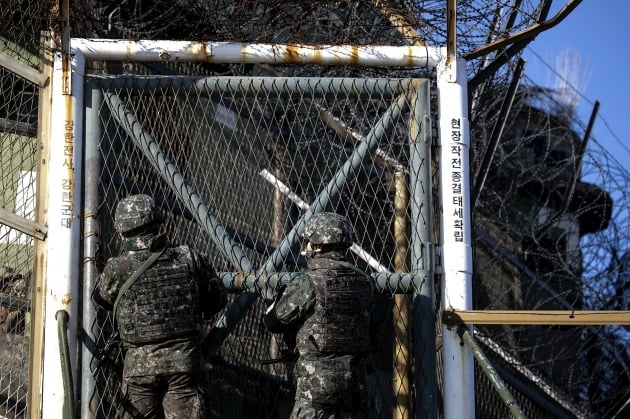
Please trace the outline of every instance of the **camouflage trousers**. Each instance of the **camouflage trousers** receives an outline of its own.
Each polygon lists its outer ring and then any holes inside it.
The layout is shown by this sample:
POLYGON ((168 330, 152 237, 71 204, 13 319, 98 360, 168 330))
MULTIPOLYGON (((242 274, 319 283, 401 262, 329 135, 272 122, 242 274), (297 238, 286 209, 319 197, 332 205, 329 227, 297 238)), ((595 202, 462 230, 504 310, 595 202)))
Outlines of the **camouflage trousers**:
POLYGON ((205 392, 207 382, 203 373, 176 373, 151 376, 127 377, 124 383, 126 398, 126 402, 124 418, 161 419, 178 419, 182 418, 201 419, 207 418, 207 410, 205 392))
POLYGON ((367 412, 361 411, 350 411, 324 410, 315 408, 309 403, 297 399, 291 413, 290 419, 367 419, 367 412))

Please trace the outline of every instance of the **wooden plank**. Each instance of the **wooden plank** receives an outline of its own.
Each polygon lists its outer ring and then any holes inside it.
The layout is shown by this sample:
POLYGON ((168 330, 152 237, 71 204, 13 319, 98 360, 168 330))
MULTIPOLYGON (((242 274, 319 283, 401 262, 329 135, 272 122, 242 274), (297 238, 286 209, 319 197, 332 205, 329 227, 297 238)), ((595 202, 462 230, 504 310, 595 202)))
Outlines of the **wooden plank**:
POLYGON ((453 310, 444 312, 442 316, 444 323, 448 325, 468 324, 527 325, 571 325, 575 326, 596 325, 630 325, 630 311, 617 310, 613 311, 547 310, 453 310))

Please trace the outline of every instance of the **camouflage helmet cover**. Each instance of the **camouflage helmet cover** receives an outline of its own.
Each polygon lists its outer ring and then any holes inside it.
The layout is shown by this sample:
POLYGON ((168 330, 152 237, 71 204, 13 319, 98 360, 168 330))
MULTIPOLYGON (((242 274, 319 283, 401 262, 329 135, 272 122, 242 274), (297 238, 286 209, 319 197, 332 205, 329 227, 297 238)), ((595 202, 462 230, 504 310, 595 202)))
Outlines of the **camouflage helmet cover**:
POLYGON ((147 195, 141 194, 128 196, 119 201, 116 209, 114 227, 118 233, 123 234, 133 230, 153 223, 162 221, 162 215, 153 198, 147 195))
POLYGON ((303 235, 310 243, 318 245, 331 244, 340 244, 346 247, 350 247, 355 240, 355 236, 353 228, 349 220, 345 217, 335 213, 327 212, 321 212, 313 215, 306 223, 303 235))

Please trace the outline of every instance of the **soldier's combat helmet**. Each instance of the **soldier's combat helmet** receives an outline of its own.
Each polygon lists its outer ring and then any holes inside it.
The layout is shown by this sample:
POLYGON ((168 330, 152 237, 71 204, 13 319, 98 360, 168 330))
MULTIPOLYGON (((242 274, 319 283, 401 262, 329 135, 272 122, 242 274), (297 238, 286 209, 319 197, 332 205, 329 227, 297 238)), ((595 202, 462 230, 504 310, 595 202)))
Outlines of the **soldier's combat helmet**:
POLYGON ((321 212, 313 215, 306 223, 303 235, 306 240, 315 245, 339 245, 345 248, 350 247, 356 239, 352 225, 347 218, 338 214, 329 212, 321 212))
POLYGON ((141 194, 128 196, 119 201, 115 213, 115 218, 114 227, 119 234, 124 234, 129 232, 151 224, 162 222, 162 215, 153 198, 147 195, 141 194))

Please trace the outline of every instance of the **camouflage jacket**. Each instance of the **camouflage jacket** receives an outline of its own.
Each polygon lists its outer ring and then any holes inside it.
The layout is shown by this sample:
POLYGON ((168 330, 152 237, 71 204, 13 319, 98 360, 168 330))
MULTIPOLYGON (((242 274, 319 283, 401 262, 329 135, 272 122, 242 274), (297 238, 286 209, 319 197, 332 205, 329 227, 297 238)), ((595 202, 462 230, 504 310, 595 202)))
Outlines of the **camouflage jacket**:
MULTIPOLYGON (((202 364, 201 352, 199 346, 201 335, 175 338, 153 343, 139 345, 125 344, 124 376, 142 376, 198 370, 202 364)), ((111 310, 121 287, 125 282, 142 264, 149 256, 152 251, 168 245, 164 235, 150 235, 126 238, 123 243, 123 255, 109 259, 101 275, 95 291, 95 301, 107 309, 111 310)), ((201 310, 204 318, 210 318, 225 306, 227 299, 226 289, 211 266, 196 252, 187 246, 170 246, 164 254, 192 265, 194 274, 199 283, 201 310)))
MULTIPOLYGON (((312 335, 313 331, 309 320, 314 314, 317 298, 317 287, 312 283, 318 280, 318 275, 324 275, 327 270, 347 270, 344 254, 336 252, 325 253, 309 259, 307 272, 290 282, 282 294, 274 304, 275 315, 278 322, 286 326, 287 330, 298 327, 296 343, 299 354, 296 374, 297 378, 296 399, 312 405, 317 408, 325 409, 361 410, 366 404, 366 379, 364 353, 332 353, 320 352, 312 335)), ((358 333, 372 334, 370 330, 365 330, 358 333)))

